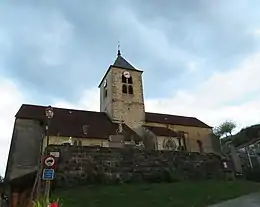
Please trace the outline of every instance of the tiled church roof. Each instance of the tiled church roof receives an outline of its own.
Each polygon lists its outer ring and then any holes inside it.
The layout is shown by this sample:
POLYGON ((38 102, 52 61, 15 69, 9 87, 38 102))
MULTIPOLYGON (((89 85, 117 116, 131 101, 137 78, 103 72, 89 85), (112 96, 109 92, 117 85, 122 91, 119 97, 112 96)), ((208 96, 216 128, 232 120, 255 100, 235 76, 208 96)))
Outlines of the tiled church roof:
POLYGON ((198 119, 194 117, 179 116, 177 115, 164 114, 156 113, 146 112, 146 122, 160 123, 167 124, 176 125, 189 126, 205 128, 212 128, 203 122, 198 119))
MULTIPOLYGON (((50 135, 55 136, 69 136, 74 137, 107 139, 111 135, 115 135, 118 128, 118 124, 112 122, 109 118, 106 113, 102 112, 87 111, 70 109, 56 108, 54 106, 54 116, 51 122, 50 129, 50 135), (84 134, 83 130, 83 126, 87 126, 87 134, 84 134)), ((146 122, 153 122, 176 125, 191 126, 198 127, 209 128, 209 126, 195 118, 191 117, 185 117, 172 115, 151 113, 146 113, 146 122)), ((23 104, 17 113, 15 118, 31 119, 38 120, 43 123, 46 120, 45 115, 45 106, 23 104)), ((158 136, 174 136, 174 132, 166 128, 160 127, 147 127, 158 136)), ((131 136, 137 136, 137 134, 126 125, 124 123, 123 128, 129 140, 131 136)))
MULTIPOLYGON (((51 136, 61 136, 67 137, 69 136, 77 138, 90 138, 107 139, 111 135, 115 135, 118 128, 118 124, 112 122, 106 114, 107 113, 90 111, 67 109, 53 107, 54 115, 51 121, 49 132, 51 136), (87 134, 84 134, 83 127, 86 126, 87 130, 87 134)), ((46 119, 45 114, 45 106, 31 105, 23 104, 17 113, 15 118, 28 119, 32 119, 37 120, 43 123, 46 119)), ((138 135, 127 126, 128 125, 123 124, 123 129, 127 135, 127 139, 131 140, 131 135, 136 136, 138 135)))

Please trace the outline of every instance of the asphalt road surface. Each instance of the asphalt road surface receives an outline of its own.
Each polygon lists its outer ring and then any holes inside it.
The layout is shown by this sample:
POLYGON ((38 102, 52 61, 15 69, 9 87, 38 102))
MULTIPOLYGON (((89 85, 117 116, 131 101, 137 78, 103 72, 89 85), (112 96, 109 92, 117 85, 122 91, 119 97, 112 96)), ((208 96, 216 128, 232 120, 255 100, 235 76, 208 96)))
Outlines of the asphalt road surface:
POLYGON ((259 193, 255 193, 240 197, 226 201, 222 202, 221 203, 209 206, 207 207, 260 207, 260 191, 259 193))

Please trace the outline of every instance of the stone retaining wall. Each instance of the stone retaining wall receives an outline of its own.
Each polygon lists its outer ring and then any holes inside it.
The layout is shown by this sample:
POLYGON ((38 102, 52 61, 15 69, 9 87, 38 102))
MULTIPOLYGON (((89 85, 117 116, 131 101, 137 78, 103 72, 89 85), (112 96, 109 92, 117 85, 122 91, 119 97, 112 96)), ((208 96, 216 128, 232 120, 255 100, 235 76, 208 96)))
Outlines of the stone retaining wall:
POLYGON ((57 160, 57 165, 55 177, 54 186, 59 187, 66 187, 96 183, 100 183, 107 184, 111 183, 142 182, 171 182, 183 180, 195 180, 217 178, 217 179, 222 178, 224 173, 223 170, 221 158, 219 156, 212 154, 205 154, 182 152, 160 151, 148 151, 124 148, 120 149, 89 147, 63 146, 49 146, 50 152, 59 152, 60 156, 57 160))

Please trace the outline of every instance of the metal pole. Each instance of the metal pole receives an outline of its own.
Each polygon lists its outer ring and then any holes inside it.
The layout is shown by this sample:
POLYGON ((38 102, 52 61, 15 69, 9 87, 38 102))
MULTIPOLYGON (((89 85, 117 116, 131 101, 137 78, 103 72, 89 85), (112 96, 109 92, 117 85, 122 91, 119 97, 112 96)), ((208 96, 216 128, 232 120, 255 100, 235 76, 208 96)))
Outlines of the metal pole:
POLYGON ((50 118, 48 118, 46 129, 47 140, 46 149, 46 154, 48 154, 47 149, 48 151, 49 139, 49 128, 50 122, 50 118))
POLYGON ((45 187, 45 197, 48 202, 49 202, 50 191, 51 181, 49 180, 47 180, 45 184, 46 184, 45 187))
POLYGON ((251 159, 250 153, 249 152, 248 147, 245 147, 246 151, 249 161, 249 162, 251 169, 253 169, 253 165, 251 159))
MULTIPOLYGON (((50 183, 51 185, 50 181, 46 180, 45 185, 45 189, 44 194, 47 202, 48 201, 49 203, 50 188, 50 183)), ((48 153, 49 137, 49 132, 50 118, 48 118, 46 130, 47 139, 46 150, 45 152, 47 156, 49 153, 48 153)))

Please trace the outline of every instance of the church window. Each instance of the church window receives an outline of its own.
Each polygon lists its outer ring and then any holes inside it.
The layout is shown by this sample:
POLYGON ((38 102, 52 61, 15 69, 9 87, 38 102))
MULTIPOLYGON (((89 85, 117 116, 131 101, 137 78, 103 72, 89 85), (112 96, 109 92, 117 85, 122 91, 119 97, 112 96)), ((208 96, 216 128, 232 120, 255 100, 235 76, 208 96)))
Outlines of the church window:
POLYGON ((124 83, 122 86, 122 93, 127 93, 127 87, 124 83))
POLYGON ((133 81, 131 76, 130 78, 126 79, 129 81, 126 83, 130 84, 133 84, 133 81))
POLYGON ((78 142, 78 146, 82 146, 82 141, 80 139, 78 142))
POLYGON ((87 125, 83 125, 82 129, 83 127, 83 134, 86 135, 88 134, 88 130, 89 126, 87 125))
POLYGON ((105 99, 107 96, 107 80, 105 78, 104 83, 104 90, 103 95, 105 99))
POLYGON ((122 89, 122 93, 127 94, 133 94, 133 79, 129 72, 127 71, 125 71, 122 75, 122 84, 123 82, 122 89))
POLYGON ((104 98, 108 97, 107 96, 107 89, 105 89, 104 92, 104 98))
POLYGON ((128 92, 129 94, 133 94, 133 87, 134 86, 130 85, 128 87, 128 92))
POLYGON ((127 79, 122 73, 122 83, 127 83, 127 79))

